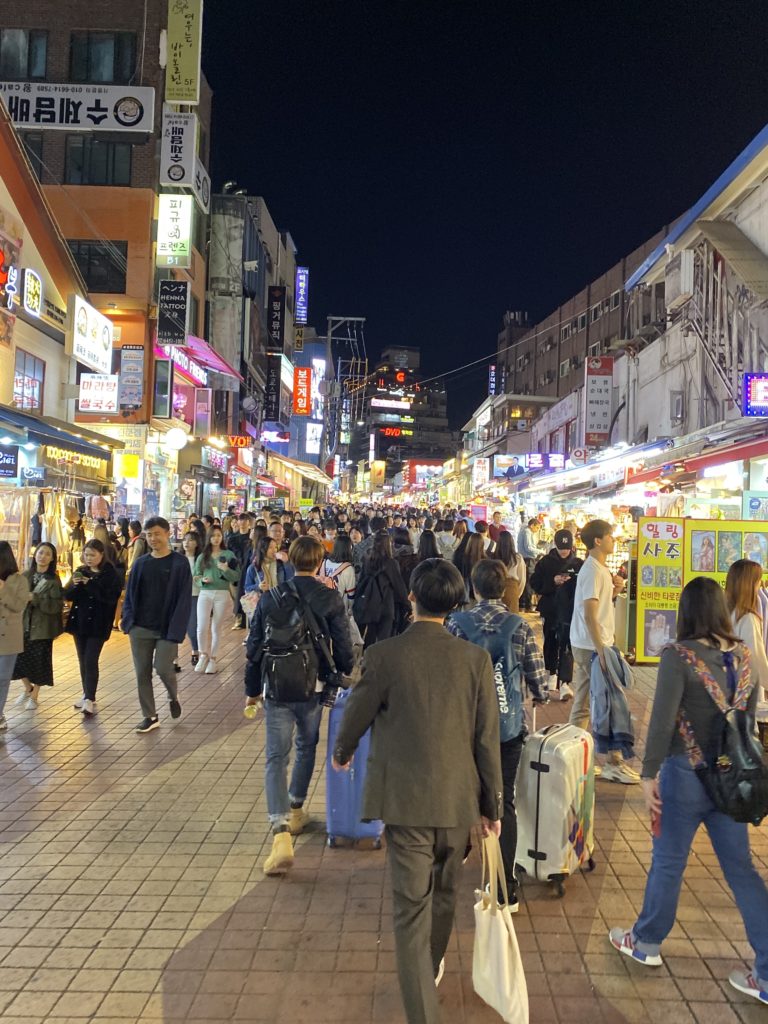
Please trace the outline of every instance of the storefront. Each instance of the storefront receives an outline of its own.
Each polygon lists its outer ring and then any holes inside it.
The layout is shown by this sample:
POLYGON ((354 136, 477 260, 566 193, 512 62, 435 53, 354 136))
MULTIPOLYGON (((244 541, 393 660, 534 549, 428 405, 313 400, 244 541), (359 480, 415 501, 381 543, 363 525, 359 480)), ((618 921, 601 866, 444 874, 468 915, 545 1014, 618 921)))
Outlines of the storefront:
MULTIPOLYGON (((331 478, 316 466, 296 460, 268 451, 266 477, 274 482, 276 499, 283 499, 286 507, 293 510, 298 509, 302 498, 311 499, 314 504, 322 505, 327 503, 333 482, 331 478)), ((262 484, 261 495, 266 497, 262 484)))

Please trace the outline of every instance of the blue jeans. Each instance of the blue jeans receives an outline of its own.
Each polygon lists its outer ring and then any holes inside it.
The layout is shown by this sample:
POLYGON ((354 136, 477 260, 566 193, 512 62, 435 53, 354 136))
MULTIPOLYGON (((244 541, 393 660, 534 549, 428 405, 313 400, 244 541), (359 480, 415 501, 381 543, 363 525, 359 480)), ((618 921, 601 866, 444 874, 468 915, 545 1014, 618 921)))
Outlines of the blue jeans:
POLYGON ((768 889, 752 862, 746 824, 737 823, 715 808, 685 756, 675 756, 667 759, 662 765, 660 783, 662 803, 661 835, 653 840, 653 854, 641 913, 632 931, 634 939, 642 952, 656 954, 674 924, 683 875, 694 836, 701 824, 705 824, 714 850, 743 920, 748 940, 756 954, 755 972, 762 981, 768 981, 768 889))
POLYGON ((279 703, 269 699, 264 700, 266 731, 266 788, 269 820, 273 827, 287 824, 291 803, 304 803, 314 769, 316 749, 318 743, 322 708, 318 695, 306 702, 279 703), (293 741, 294 727, 296 731, 295 742, 296 751, 289 790, 287 782, 287 773, 290 754, 293 741))
POLYGON ((2 719, 5 705, 7 699, 11 681, 12 674, 14 669, 17 656, 16 654, 10 654, 8 655, 0 655, 0 719, 2 719))

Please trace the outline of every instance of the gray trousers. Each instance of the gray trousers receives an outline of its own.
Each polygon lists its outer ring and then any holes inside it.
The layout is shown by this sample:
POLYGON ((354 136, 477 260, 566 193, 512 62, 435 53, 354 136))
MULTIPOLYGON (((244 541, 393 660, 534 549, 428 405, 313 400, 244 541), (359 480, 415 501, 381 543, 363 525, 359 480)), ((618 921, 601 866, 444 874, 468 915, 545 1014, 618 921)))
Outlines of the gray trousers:
POLYGON ((138 693, 141 710, 145 717, 153 718, 157 715, 152 681, 153 665, 165 686, 170 700, 177 700, 177 678, 173 663, 178 653, 178 644, 162 639, 157 631, 135 625, 131 630, 129 636, 138 689, 138 693))
POLYGON ((408 1024, 439 1024, 441 1019, 435 977, 448 945, 453 923, 459 875, 469 836, 469 828, 419 828, 387 825, 386 836, 393 890, 393 909, 396 958, 401 991, 408 1024))

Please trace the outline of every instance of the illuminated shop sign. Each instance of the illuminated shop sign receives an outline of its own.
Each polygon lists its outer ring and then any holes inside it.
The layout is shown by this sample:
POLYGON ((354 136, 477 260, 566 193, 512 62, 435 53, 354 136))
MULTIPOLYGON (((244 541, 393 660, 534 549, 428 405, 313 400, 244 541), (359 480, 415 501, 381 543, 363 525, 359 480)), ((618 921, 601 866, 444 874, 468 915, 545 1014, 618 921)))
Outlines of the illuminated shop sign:
POLYGON ((22 304, 24 309, 28 314, 37 318, 41 316, 43 309, 43 290, 42 281, 39 275, 33 270, 29 268, 25 268, 23 272, 22 289, 22 304))
POLYGON ((388 426, 379 428, 380 433, 385 437, 397 438, 403 436, 413 436, 413 430, 401 428, 402 427, 391 427, 388 426))
POLYGON ((64 462, 97 470, 102 471, 106 466, 107 459, 68 450, 49 445, 45 447, 45 457, 52 462, 64 462))
POLYGON ((193 198, 189 195, 171 194, 161 194, 158 199, 158 223, 157 232, 156 263, 157 267, 173 267, 187 269, 191 267, 191 234, 193 198))
POLYGON ((309 269, 305 267, 296 267, 295 290, 295 323, 303 325, 307 324, 308 320, 308 291, 309 269))
POLYGON ((411 402, 404 400, 392 400, 388 399, 372 398, 370 403, 372 408, 394 409, 401 410, 411 410, 411 402))
POLYGON ((173 362, 174 366, 181 370, 185 374, 203 387, 207 386, 208 380, 208 375, 207 370, 200 365, 182 350, 174 346, 161 346, 162 353, 173 362))
POLYGON ((768 416, 768 373, 745 373, 743 380, 743 415, 751 417, 763 417, 768 416))
POLYGON ((110 374, 112 369, 112 358, 114 326, 111 320, 106 317, 79 296, 71 295, 68 305, 70 321, 65 341, 65 351, 81 363, 100 374, 110 374))

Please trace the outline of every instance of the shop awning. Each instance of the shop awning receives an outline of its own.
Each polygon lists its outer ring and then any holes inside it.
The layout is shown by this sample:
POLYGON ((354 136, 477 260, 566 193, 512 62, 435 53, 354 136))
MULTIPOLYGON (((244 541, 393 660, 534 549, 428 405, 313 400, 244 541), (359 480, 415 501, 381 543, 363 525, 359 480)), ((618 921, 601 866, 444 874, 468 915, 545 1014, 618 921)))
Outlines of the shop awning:
POLYGON ((333 480, 324 472, 316 466, 293 459, 286 456, 276 454, 270 451, 268 454, 269 459, 281 463, 298 472, 304 477, 322 485, 328 487, 332 486, 333 480))
POLYGON ((196 361, 210 370, 228 376, 233 377, 239 381, 243 381, 241 374, 233 367, 205 341, 192 335, 188 335, 183 350, 196 361))
POLYGON ((44 419, 0 404, 0 424, 8 424, 13 428, 25 431, 28 438, 47 445, 60 446, 79 453, 108 459, 113 451, 124 448, 124 442, 93 432, 79 424, 72 424, 49 417, 44 419))
POLYGON ((765 436, 751 441, 716 447, 697 456, 685 460, 685 469, 690 472, 698 472, 710 466, 722 465, 726 463, 764 456, 768 456, 768 437, 765 436))

